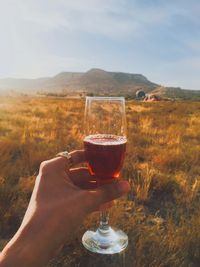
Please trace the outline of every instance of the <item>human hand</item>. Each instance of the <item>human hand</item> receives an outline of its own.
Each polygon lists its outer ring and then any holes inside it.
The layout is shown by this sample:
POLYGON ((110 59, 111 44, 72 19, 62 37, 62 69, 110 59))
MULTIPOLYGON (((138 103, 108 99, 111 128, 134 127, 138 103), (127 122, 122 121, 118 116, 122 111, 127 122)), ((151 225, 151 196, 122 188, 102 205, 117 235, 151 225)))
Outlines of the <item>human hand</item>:
MULTIPOLYGON (((57 157, 42 163, 37 177, 32 195, 25 215, 22 223, 18 231, 4 249, 1 255, 0 263, 0 267, 8 266, 23 267, 42 266, 49 261, 61 245, 70 240, 75 231, 80 225, 85 217, 90 213, 99 209, 100 206, 121 196, 129 191, 129 184, 125 181, 120 181, 116 182, 96 188, 92 177, 86 168, 79 168, 69 169, 69 161, 65 158, 61 157, 57 157)), ((84 151, 79 151, 70 152, 73 164, 74 165, 78 164, 85 161, 84 151)))

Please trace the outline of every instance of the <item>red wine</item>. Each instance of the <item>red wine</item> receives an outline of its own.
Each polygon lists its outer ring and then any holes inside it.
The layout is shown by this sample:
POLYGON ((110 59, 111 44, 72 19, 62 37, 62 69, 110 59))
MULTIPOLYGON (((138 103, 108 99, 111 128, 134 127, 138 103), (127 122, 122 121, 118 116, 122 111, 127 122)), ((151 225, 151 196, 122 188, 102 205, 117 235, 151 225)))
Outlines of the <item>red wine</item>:
POLYGON ((111 180, 119 177, 120 171, 122 167, 125 156, 126 146, 127 141, 125 137, 121 136, 112 135, 104 134, 100 134, 96 135, 90 135, 85 137, 84 142, 85 153, 86 159, 90 173, 94 176, 99 183, 102 184, 110 182, 111 180))

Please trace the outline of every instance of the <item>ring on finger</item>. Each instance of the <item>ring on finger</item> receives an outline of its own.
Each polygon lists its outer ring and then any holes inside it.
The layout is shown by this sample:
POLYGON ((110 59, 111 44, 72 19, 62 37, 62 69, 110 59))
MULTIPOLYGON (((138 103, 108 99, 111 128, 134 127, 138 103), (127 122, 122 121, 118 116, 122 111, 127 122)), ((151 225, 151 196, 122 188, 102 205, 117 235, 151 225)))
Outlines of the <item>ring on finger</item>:
POLYGON ((68 161, 68 165, 70 169, 73 165, 73 162, 72 157, 69 152, 65 151, 61 152, 59 152, 59 153, 55 155, 58 157, 62 157, 67 159, 68 161))

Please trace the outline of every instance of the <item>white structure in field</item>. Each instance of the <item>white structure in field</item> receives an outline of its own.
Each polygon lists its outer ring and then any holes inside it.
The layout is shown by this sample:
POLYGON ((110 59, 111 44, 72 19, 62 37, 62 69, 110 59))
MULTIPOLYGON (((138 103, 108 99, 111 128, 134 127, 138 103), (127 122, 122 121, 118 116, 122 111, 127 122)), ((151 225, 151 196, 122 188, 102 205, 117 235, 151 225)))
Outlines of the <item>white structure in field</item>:
POLYGON ((145 98, 146 95, 144 91, 140 89, 141 90, 137 90, 136 93, 136 98, 137 100, 141 100, 145 98))

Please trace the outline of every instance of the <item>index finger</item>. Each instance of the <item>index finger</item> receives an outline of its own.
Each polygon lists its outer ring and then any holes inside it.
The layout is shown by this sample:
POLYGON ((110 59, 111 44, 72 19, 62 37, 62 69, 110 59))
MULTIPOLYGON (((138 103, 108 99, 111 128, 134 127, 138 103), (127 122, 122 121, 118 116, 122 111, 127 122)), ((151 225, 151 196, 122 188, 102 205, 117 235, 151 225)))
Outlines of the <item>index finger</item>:
POLYGON ((69 153, 70 157, 71 155, 71 160, 72 166, 85 162, 86 158, 85 160, 85 154, 84 150, 76 150, 69 153))
POLYGON ((60 156, 49 160, 43 161, 40 166, 40 173, 51 173, 57 171, 55 172, 69 171, 69 169, 73 166, 83 162, 85 162, 85 155, 84 150, 76 150, 69 153, 69 154, 71 157, 71 159, 69 163, 69 159, 60 156))
MULTIPOLYGON (((58 161, 58 163, 60 163, 62 164, 61 168, 68 171, 74 166, 81 163, 85 162, 85 154, 84 150, 77 150, 73 151, 69 153, 67 152, 70 157, 69 158, 63 155, 62 154, 57 157, 58 161)), ((65 151, 64 153, 66 153, 65 151)))

